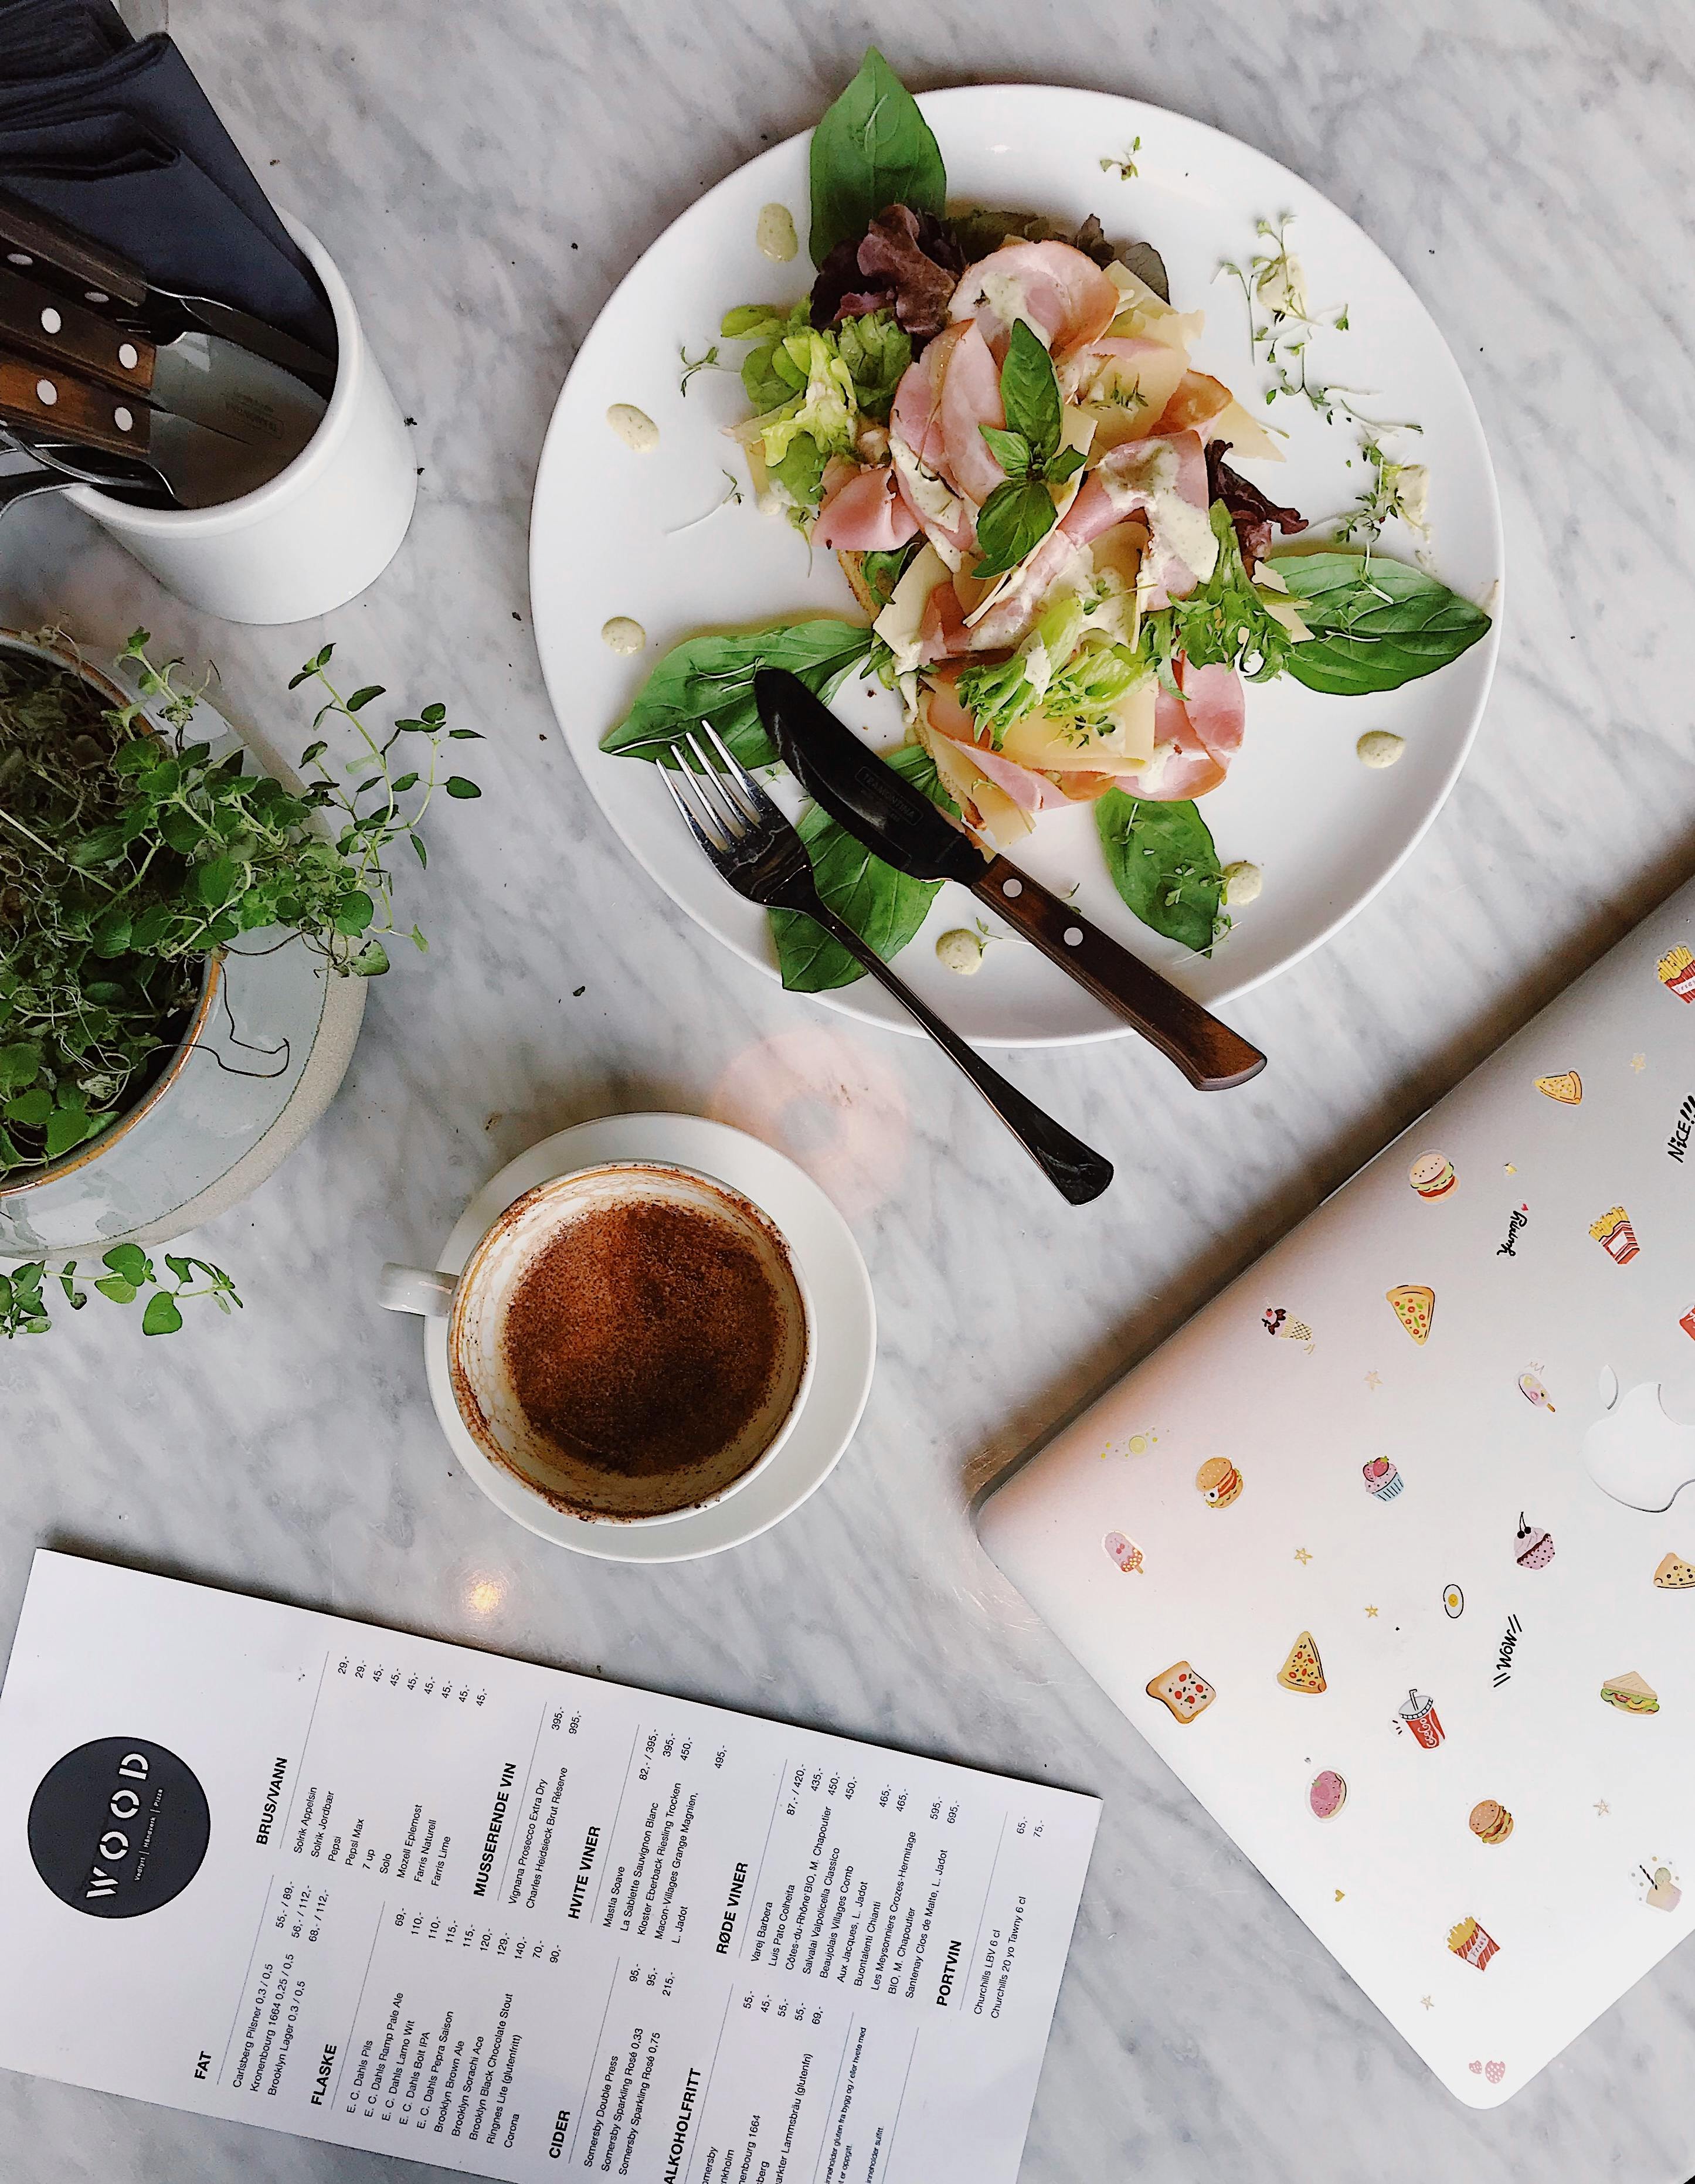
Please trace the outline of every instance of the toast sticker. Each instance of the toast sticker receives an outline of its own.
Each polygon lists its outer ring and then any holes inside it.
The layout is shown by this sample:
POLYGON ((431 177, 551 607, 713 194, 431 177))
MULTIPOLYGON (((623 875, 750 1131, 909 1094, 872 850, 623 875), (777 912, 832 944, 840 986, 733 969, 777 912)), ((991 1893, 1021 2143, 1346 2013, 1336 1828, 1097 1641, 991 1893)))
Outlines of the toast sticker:
POLYGON ((1324 1692, 1327 1688, 1319 1651, 1310 1632, 1302 1630, 1293 1645, 1276 1677, 1280 1685, 1296 1693, 1313 1695, 1324 1692))
POLYGON ((1187 1660, 1180 1660, 1146 1685, 1147 1694, 1163 1702, 1179 1724, 1185 1726, 1214 1702, 1216 1690, 1200 1675, 1187 1660))
POLYGON ((1427 1341, 1432 1329, 1436 1299, 1434 1290, 1422 1284, 1401 1284, 1386 1292, 1386 1300, 1408 1335, 1420 1346, 1427 1341))

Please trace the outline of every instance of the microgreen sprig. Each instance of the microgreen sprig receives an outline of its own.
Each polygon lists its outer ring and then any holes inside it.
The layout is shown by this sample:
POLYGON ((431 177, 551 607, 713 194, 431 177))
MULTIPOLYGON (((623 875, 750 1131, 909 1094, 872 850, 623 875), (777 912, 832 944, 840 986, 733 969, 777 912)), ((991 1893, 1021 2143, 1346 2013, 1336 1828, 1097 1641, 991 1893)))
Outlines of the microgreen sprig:
POLYGON ((1269 248, 1256 248, 1246 267, 1225 259, 1219 269, 1241 284, 1248 315, 1251 350, 1270 368, 1274 380, 1264 398, 1268 407, 1280 397, 1303 398, 1330 423, 1341 412, 1368 423, 1350 398, 1369 391, 1317 379, 1312 370, 1308 347, 1313 335, 1322 331, 1345 332, 1350 328, 1347 305, 1333 315, 1315 315, 1311 309, 1302 265, 1288 247, 1287 231, 1295 215, 1284 214, 1274 222, 1262 220, 1256 225, 1256 237, 1269 248))
MULTIPOLYGON (((181 1303, 208 1295, 224 1315, 243 1306, 231 1277, 220 1268, 197 1257, 165 1253, 163 1262, 175 1284, 168 1287, 150 1258, 137 1245, 126 1243, 114 1245, 102 1256, 106 1274, 92 1279, 92 1287, 114 1304, 128 1306, 149 1290, 141 1328, 147 1337, 176 1333, 183 1326, 181 1303)), ((39 1335, 51 1331, 53 1303, 48 1284, 56 1283, 73 1312, 86 1306, 87 1292, 77 1281, 77 1262, 73 1260, 49 1273, 43 1261, 30 1262, 0 1273, 0 1334, 9 1340, 22 1333, 39 1335)))

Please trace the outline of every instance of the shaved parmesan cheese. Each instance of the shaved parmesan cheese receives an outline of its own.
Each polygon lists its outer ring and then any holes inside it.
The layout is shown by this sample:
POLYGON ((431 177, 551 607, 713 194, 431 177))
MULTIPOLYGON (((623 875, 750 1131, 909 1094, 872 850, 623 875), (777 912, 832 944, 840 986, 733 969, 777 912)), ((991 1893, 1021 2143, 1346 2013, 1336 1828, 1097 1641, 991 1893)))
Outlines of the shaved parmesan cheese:
POLYGON ((948 568, 934 545, 926 542, 900 577, 889 601, 873 623, 875 632, 890 648, 897 675, 908 673, 918 667, 923 616, 931 593, 948 577, 948 568))
POLYGON ((1233 455, 1241 459, 1285 461, 1285 451, 1277 438, 1234 397, 1228 405, 1206 422, 1202 437, 1209 443, 1222 440, 1229 443, 1233 455))
POLYGON ((1103 270, 1120 292, 1123 304, 1108 328, 1109 336, 1137 337, 1157 341, 1185 351, 1204 332, 1204 312, 1179 313, 1163 300, 1154 290, 1116 259, 1103 270))

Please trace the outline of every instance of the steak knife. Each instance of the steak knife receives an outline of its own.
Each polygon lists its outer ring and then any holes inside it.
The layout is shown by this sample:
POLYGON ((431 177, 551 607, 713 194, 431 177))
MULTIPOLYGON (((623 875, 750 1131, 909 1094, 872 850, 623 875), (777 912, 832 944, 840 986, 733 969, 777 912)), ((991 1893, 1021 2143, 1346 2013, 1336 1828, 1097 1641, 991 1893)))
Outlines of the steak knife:
POLYGON ((1172 1061, 1194 1086, 1203 1090, 1229 1089, 1249 1081, 1266 1067, 1265 1056, 1005 856, 986 852, 918 789, 878 758, 799 678, 783 669, 761 669, 754 679, 761 718, 781 755, 809 795, 855 838, 899 871, 925 880, 951 879, 965 886, 1172 1061))

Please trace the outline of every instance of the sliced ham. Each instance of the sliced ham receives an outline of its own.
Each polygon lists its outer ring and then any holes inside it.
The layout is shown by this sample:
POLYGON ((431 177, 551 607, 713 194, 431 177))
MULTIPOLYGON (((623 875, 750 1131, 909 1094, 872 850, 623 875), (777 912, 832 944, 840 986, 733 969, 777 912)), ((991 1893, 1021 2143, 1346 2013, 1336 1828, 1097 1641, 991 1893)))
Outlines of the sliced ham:
POLYGON ((1009 242, 966 270, 948 307, 951 320, 975 320, 996 359, 1003 359, 1013 323, 1023 318, 1052 351, 1060 352, 1103 336, 1119 308, 1119 291, 1092 260, 1068 243, 1009 242))
POLYGON ((831 551, 888 551, 900 547, 917 534, 919 526, 915 513, 900 496, 892 464, 885 463, 875 468, 859 470, 830 493, 821 507, 814 535, 817 543, 831 551))
POLYGON ((1161 596, 1148 602, 1155 605, 1186 594, 1213 572, 1218 549, 1207 521, 1207 480, 1204 449, 1197 433, 1186 432, 1129 442, 1109 451, 1089 476, 1062 526, 1082 545, 1134 513, 1146 520, 1161 596))
POLYGON ((1144 774, 1124 776, 1121 784, 1130 793, 1151 801, 1174 801, 1199 798, 1221 784, 1241 740, 1245 708, 1241 681, 1233 669, 1218 665, 1197 669, 1185 660, 1179 666, 1181 698, 1161 686, 1157 697, 1155 730, 1157 765, 1144 774))
POLYGON ((953 582, 939 582, 928 597, 921 625, 919 660, 922 665, 933 665, 965 654, 970 648, 970 632, 966 625, 963 610, 953 582))
POLYGON ((898 383, 891 410, 891 431, 928 469, 939 470, 945 451, 940 413, 941 393, 947 359, 962 336, 951 327, 928 346, 922 357, 911 365, 898 383))
POLYGON ((952 673, 945 672, 931 685, 926 721, 931 732, 966 747, 978 769, 1006 796, 1020 812, 1031 815, 1066 801, 1059 788, 1046 777, 994 751, 986 733, 979 730, 974 718, 959 700, 952 673))
POLYGON ((1027 634, 1050 593, 1084 556, 1086 543, 1077 539, 1062 520, 1043 538, 1015 580, 969 630, 969 645, 973 652, 1005 650, 1017 644, 1027 634))
POLYGON ((981 426, 1003 427, 1006 421, 996 363, 975 322, 966 321, 947 355, 939 397, 942 458, 939 466, 958 492, 979 507, 1006 476, 982 434, 981 426))
POLYGON ((1185 370, 1157 420, 1157 432, 1167 435, 1195 430, 1213 420, 1231 406, 1234 398, 1228 387, 1214 377, 1192 370, 1185 370))
POLYGON ((1096 455, 1127 440, 1143 438, 1164 429, 1161 416, 1179 391, 1186 372, 1184 354, 1164 343, 1146 338, 1107 337, 1069 350, 1057 366, 1062 392, 1066 399, 1078 403, 1096 423, 1093 450, 1096 455))

